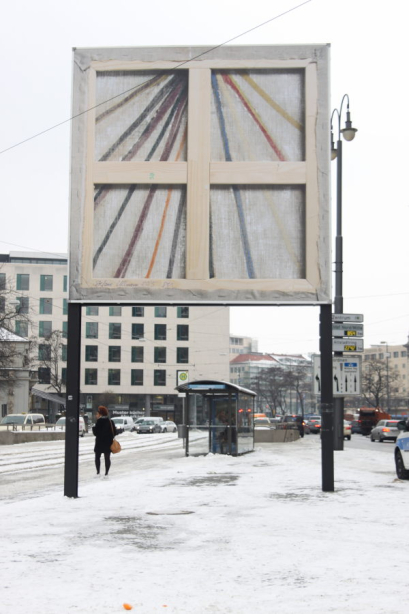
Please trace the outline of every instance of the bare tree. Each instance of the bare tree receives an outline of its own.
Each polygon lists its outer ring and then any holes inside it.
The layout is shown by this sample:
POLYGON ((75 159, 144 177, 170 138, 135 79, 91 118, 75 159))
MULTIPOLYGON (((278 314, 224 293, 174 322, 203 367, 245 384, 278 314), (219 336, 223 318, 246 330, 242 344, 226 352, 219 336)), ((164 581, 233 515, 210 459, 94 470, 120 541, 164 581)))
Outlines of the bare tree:
POLYGON ((253 379, 251 384, 252 388, 263 401, 270 409, 275 416, 278 413, 285 414, 286 400, 286 394, 288 387, 288 383, 286 380, 286 370, 278 366, 263 370, 253 379))
POLYGON ((310 392, 311 388, 311 384, 310 380, 308 367, 304 366, 293 366, 287 370, 285 374, 285 378, 287 385, 288 389, 291 389, 295 391, 303 414, 304 414, 305 404, 305 397, 306 393, 310 392))
POLYGON ((370 406, 376 407, 380 407, 382 401, 387 394, 389 385, 389 392, 392 393, 396 389, 391 385, 399 379, 399 374, 392 370, 388 371, 384 360, 373 360, 364 363, 362 379, 362 393, 365 400, 370 406))
POLYGON ((60 368, 64 343, 63 342, 62 332, 58 330, 54 330, 42 343, 38 345, 38 361, 40 368, 48 369, 49 377, 49 388, 53 389, 61 398, 65 393, 65 382, 62 377, 62 372, 60 368))
POLYGON ((17 365, 28 368, 30 367, 33 342, 30 340, 23 353, 21 353, 21 344, 13 341, 13 334, 28 339, 28 330, 31 323, 29 306, 25 296, 17 298, 17 293, 13 288, 11 281, 4 274, 0 274, 0 386, 10 386, 15 379, 15 372, 12 367, 17 365))

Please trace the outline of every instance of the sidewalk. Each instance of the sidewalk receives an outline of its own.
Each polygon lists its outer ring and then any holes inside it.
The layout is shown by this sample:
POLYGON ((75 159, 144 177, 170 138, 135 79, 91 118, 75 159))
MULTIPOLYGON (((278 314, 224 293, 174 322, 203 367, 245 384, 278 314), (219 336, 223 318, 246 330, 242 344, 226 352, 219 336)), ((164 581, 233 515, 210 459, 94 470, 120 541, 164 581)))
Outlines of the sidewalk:
POLYGON ((132 604, 134 613, 149 614, 164 612, 176 614, 229 613, 239 614, 350 613, 392 613, 407 603, 407 520, 409 508, 409 482, 396 481, 392 453, 384 453, 348 448, 335 454, 335 493, 321 492, 321 454, 319 438, 311 436, 288 444, 258 445, 256 452, 237 458, 215 456, 182 458, 170 461, 167 469, 135 471, 125 477, 115 476, 115 462, 113 458, 112 476, 80 482, 80 499, 66 499, 60 490, 23 501, 1 502, 2 534, 0 549, 0 570, 3 587, 1 611, 12 614, 123 613, 123 603, 132 604))

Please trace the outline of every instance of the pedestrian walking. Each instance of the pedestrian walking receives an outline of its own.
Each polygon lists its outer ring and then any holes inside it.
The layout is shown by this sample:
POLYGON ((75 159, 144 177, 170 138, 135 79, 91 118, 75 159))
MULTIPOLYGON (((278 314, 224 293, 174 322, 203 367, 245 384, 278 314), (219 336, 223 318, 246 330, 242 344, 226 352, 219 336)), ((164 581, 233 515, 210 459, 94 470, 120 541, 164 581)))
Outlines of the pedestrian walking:
POLYGON ((110 455, 111 457, 111 451, 110 447, 117 433, 115 424, 110 420, 108 410, 105 406, 99 406, 96 415, 97 420, 94 426, 92 427, 93 433, 96 437, 94 450, 95 454, 95 464, 98 476, 100 473, 101 455, 104 454, 105 466, 105 476, 108 475, 111 464, 110 455))

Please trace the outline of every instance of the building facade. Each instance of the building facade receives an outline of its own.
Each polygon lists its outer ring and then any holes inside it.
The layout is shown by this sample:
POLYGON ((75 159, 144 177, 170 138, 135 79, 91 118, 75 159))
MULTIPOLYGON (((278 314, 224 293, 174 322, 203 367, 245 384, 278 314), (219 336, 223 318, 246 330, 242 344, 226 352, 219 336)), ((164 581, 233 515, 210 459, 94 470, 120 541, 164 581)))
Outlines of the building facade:
MULTIPOLYGON (((127 305, 87 306, 82 308, 81 379, 81 403, 83 411, 91 413, 102 400, 118 413, 154 414, 173 419, 183 404, 175 391, 178 371, 186 371, 188 379, 229 379, 229 309, 225 307, 203 307, 127 305)), ((64 382, 66 376, 68 316, 68 291, 67 258, 65 254, 50 255, 41 253, 12 252, 8 255, 0 255, 0 270, 14 291, 22 313, 29 314, 31 323, 16 320, 16 334, 27 338, 34 337, 38 344, 34 358, 39 378, 33 391, 52 393, 52 365, 48 366, 44 358, 48 351, 46 345, 53 331, 61 331, 61 343, 58 370, 64 382)), ((45 396, 36 395, 33 407, 44 409, 45 396)))
POLYGON ((390 384, 388 387, 389 397, 391 408, 400 406, 404 407, 408 407, 409 390, 409 384, 408 379, 409 375, 408 356, 409 340, 408 343, 400 345, 390 345, 385 343, 374 345, 364 349, 363 358, 363 372, 370 361, 379 361, 384 363, 385 369, 385 373, 389 376, 390 384))

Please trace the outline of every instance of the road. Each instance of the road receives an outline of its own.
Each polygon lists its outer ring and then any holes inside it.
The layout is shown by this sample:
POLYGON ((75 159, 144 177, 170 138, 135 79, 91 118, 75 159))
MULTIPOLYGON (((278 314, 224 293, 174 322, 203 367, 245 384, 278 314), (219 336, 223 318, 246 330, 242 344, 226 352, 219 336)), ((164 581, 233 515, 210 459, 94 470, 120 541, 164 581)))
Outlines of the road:
MULTIPOLYGON (((24 498, 28 495, 42 495, 46 491, 60 487, 62 493, 64 489, 64 467, 65 441, 28 443, 0 447, 0 499, 13 499, 24 498)), ((112 465, 111 472, 117 475, 128 473, 132 470, 143 470, 149 467, 153 468, 162 466, 172 458, 181 458, 184 454, 182 439, 178 439, 177 433, 160 433, 144 435, 128 434, 123 437, 118 437, 122 447, 121 454, 111 456, 112 465)), ((79 496, 81 483, 95 477, 94 454, 94 437, 89 434, 79 440, 79 496)), ((102 468, 104 464, 102 456, 102 468)))

